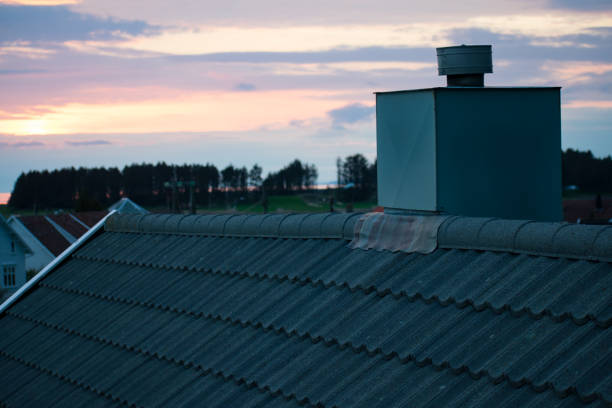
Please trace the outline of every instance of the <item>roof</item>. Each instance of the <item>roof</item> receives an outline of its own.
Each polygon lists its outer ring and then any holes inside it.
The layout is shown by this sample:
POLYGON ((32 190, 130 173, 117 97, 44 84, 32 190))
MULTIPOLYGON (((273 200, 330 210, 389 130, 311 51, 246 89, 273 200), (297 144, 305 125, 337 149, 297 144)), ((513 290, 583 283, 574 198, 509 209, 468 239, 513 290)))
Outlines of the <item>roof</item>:
POLYGON ((601 208, 598 209, 596 203, 596 198, 594 197, 589 199, 564 199, 563 202, 564 217, 565 221, 587 223, 597 223, 601 224, 612 223, 612 198, 608 197, 603 197, 601 203, 601 208))
POLYGON ((0 227, 3 227, 15 242, 23 248, 25 253, 28 254, 32 253, 31 249, 21 238, 13 229, 8 223, 6 219, 0 214, 0 227))
POLYGON ((92 211, 90 212, 78 212, 73 214, 67 213, 48 215, 19 215, 12 217, 17 220, 45 247, 56 257, 71 245, 70 244, 80 237, 92 226, 106 215, 108 211, 92 211))
POLYGON ((15 217, 28 231, 38 239, 41 244, 51 252, 55 257, 66 249, 70 244, 66 237, 42 215, 20 215, 15 217))
POLYGON ((116 210, 122 214, 145 214, 149 212, 147 210, 135 203, 127 197, 124 197, 112 205, 108 209, 109 211, 116 210))
POLYGON ((137 406, 317 406, 321 407, 470 406, 606 406, 612 403, 612 359, 610 354, 612 313, 612 227, 450 217, 438 228, 438 247, 430 254, 350 249, 359 214, 256 215, 152 215, 112 215, 101 230, 80 244, 11 303, 3 305, 0 320, 0 371, 11 372, 0 389, 0 402, 9 405, 43 405, 78 406, 127 404, 137 406))

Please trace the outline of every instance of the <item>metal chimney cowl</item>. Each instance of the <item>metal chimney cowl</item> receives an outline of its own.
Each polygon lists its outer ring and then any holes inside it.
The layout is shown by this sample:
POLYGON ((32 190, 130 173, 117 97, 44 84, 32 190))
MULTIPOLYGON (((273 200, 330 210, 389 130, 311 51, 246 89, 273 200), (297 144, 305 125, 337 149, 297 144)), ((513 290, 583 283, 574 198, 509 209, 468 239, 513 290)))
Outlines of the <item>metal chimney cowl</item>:
POLYGON ((447 75, 447 86, 484 86, 484 73, 493 73, 492 62, 492 52, 491 45, 462 45, 460 46, 444 47, 436 48, 438 64, 438 75, 447 75))
MULTIPOLYGON (((469 86, 455 86, 423 89, 376 93, 378 194, 378 202, 388 212, 445 214, 545 221, 558 221, 562 218, 561 195, 561 153, 560 87, 493 87, 469 86)), ((479 55, 481 63, 457 62, 456 55, 448 52, 453 49, 469 49, 474 46, 442 48, 442 63, 438 71, 450 75, 482 75, 493 70, 483 55, 479 55)))

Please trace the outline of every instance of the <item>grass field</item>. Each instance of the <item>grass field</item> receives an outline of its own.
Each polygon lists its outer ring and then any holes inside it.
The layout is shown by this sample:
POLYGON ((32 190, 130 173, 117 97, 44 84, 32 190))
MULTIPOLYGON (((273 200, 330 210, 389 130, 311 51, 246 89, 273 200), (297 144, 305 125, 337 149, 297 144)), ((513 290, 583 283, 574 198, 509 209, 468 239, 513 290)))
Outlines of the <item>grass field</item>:
MULTIPOLYGON (((326 212, 330 209, 328 199, 321 196, 304 194, 306 195, 290 195, 268 196, 268 212, 273 213, 296 212, 300 213, 309 212, 326 212)), ((265 213, 261 202, 244 204, 239 203, 232 207, 209 207, 198 208, 198 213, 225 212, 265 213)), ((376 207, 376 202, 358 202, 353 205, 354 210, 366 211, 376 207)), ((340 202, 334 203, 334 210, 339 211, 346 211, 346 203, 340 202)))

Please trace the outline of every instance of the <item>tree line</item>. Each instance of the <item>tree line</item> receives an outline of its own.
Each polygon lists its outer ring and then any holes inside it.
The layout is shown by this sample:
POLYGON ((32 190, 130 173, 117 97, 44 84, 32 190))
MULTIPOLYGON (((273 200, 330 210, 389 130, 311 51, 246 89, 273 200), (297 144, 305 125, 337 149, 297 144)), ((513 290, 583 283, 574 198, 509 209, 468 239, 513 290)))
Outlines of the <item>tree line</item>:
POLYGON ((256 164, 250 169, 229 165, 220 171, 212 164, 194 164, 172 165, 162 162, 155 164, 133 164, 126 166, 121 170, 115 167, 77 168, 72 167, 55 170, 31 171, 21 173, 16 181, 8 203, 12 209, 28 209, 36 211, 46 209, 67 209, 72 208, 78 211, 104 209, 123 197, 128 197, 140 205, 147 207, 171 207, 174 202, 184 207, 191 203, 201 206, 231 206, 239 200, 248 201, 260 200, 264 191, 268 194, 285 194, 309 189, 316 184, 318 174, 316 166, 296 159, 276 172, 272 172, 263 180, 262 175, 263 168, 256 164))
POLYGON ((582 191, 592 193, 612 193, 612 157, 609 155, 603 158, 598 158, 594 157, 591 151, 583 151, 568 149, 562 153, 562 178, 564 187, 575 186, 582 191))
MULTIPOLYGON (((290 194, 302 192, 315 186, 318 176, 317 166, 296 159, 278 171, 269 173, 264 180, 262 167, 256 164, 251 169, 229 165, 220 171, 213 164, 171 165, 162 162, 155 164, 134 164, 126 166, 121 170, 115 167, 105 168, 66 168, 58 170, 30 171, 19 176, 16 182, 8 204, 12 209, 44 209, 73 208, 77 210, 103 209, 107 207, 122 197, 127 197, 146 207, 170 207, 173 201, 184 204, 190 202, 201 206, 233 206, 238 200, 252 202, 264 199, 265 194, 290 194)), ((569 149, 562 153, 562 186, 575 186, 583 192, 596 193, 612 193, 612 157, 596 158, 591 152, 569 149)), ((336 161, 338 189, 334 192, 336 199, 343 201, 375 200, 377 187, 377 161, 371 163, 361 154, 357 153, 343 158, 338 157, 336 161)))

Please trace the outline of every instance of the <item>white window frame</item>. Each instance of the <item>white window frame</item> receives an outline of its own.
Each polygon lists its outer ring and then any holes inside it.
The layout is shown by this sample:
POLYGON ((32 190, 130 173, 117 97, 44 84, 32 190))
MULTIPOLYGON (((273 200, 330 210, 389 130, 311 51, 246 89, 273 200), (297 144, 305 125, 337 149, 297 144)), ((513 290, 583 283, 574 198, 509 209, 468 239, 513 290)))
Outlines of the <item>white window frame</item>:
POLYGON ((16 286, 16 264, 2 264, 2 280, 4 288, 12 288, 16 286))

